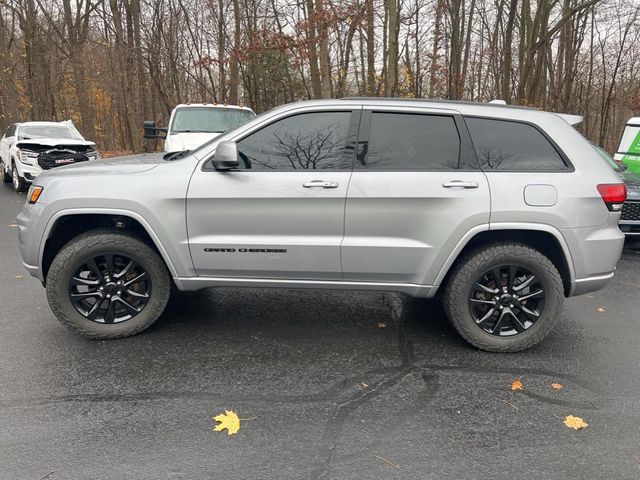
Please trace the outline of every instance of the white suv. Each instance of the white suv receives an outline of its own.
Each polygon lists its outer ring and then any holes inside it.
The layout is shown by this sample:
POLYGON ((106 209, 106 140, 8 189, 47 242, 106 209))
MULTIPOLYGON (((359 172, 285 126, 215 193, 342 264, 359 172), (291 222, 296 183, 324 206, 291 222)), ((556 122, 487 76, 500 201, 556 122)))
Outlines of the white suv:
POLYGON ((27 122, 10 125, 0 140, 0 175, 4 183, 12 183, 16 192, 25 191, 30 183, 44 170, 70 164, 100 158, 95 148, 95 143, 84 139, 70 120, 59 122, 27 122))

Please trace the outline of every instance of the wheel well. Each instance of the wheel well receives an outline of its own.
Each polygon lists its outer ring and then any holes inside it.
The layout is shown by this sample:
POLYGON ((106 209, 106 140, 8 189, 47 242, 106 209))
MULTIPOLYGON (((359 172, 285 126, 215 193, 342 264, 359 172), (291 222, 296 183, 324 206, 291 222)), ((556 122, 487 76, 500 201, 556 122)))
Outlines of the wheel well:
POLYGON ((484 231, 477 234, 468 242, 458 256, 456 260, 447 273, 442 283, 445 284, 451 271, 452 271, 457 262, 469 252, 478 247, 489 243, 510 241, 527 245, 541 252, 551 260, 558 270, 562 278, 565 296, 568 296, 571 288, 571 278, 569 266, 561 245, 553 234, 544 231, 528 230, 494 230, 490 231, 484 231))
POLYGON ((155 244, 146 230, 138 221, 130 217, 121 215, 101 214, 71 214, 58 219, 51 230, 45 244, 42 262, 43 275, 46 281, 49 268, 53 260, 59 251, 71 240, 84 232, 100 228, 104 228, 128 232, 132 233, 149 245, 162 257, 155 244))

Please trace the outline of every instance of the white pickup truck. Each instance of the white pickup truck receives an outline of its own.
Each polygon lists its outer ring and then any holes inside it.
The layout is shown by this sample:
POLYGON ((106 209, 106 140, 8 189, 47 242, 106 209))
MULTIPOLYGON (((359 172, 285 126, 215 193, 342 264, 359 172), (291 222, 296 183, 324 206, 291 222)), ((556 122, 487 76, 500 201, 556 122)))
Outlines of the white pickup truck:
POLYGON ((151 139, 164 139, 164 152, 176 152, 194 149, 225 132, 243 124, 257 116, 250 108, 235 105, 217 104, 189 103, 191 104, 181 104, 175 107, 171 114, 168 127, 157 127, 154 121, 144 121, 144 138, 151 139))

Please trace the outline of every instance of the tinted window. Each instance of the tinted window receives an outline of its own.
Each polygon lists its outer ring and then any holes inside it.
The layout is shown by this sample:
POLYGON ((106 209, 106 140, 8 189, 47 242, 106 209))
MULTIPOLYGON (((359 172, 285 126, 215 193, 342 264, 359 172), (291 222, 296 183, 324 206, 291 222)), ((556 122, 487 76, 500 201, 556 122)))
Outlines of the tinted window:
POLYGON ((371 122, 368 150, 366 157, 366 166, 370 169, 413 170, 445 170, 458 168, 460 145, 460 139, 453 117, 443 116, 415 114, 381 113, 373 112, 371 122))
POLYGON ((541 132, 532 126, 522 123, 507 121, 487 119, 467 118, 466 122, 473 141, 481 168, 488 170, 565 170, 568 168, 557 151, 541 132))
POLYGON ((345 150, 351 112, 315 112, 296 115, 274 122, 238 142, 238 149, 241 167, 254 170, 307 170, 330 169, 350 169, 352 165, 352 155, 345 150))
POLYGON ((13 125, 9 126, 5 134, 6 137, 10 137, 14 136, 16 128, 16 125, 13 125))

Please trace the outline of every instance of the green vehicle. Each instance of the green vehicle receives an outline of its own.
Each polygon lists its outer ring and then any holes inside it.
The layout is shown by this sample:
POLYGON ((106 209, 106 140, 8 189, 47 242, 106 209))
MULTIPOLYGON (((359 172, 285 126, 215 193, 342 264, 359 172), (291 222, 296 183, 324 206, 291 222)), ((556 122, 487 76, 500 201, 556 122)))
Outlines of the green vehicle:
POLYGON ((640 117, 632 117, 627 122, 617 151, 614 156, 615 161, 619 163, 624 163, 630 171, 640 174, 640 117))

